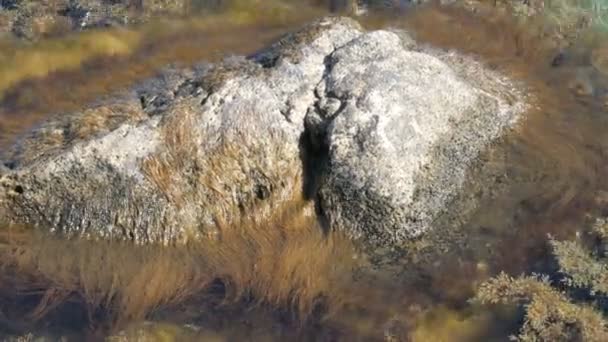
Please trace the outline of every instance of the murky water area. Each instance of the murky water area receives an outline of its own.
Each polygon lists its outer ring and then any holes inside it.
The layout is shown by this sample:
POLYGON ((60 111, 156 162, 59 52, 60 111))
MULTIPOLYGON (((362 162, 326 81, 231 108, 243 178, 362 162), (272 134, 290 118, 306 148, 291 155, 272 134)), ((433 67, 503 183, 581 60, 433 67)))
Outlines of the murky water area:
MULTIPOLYGON (((547 234, 568 240, 586 231, 588 214, 603 215, 608 214, 608 86, 608 68, 602 69, 597 58, 608 60, 608 48, 601 48, 602 39, 591 35, 582 37, 572 46, 558 46, 542 32, 543 27, 534 22, 523 26, 493 12, 478 11, 477 15, 463 9, 427 7, 410 11, 397 17, 371 17, 362 23, 370 27, 396 26, 409 30, 419 41, 473 55, 491 67, 526 83, 534 108, 516 130, 499 142, 499 146, 481 157, 481 166, 499 162, 507 171, 496 183, 504 190, 491 195, 464 225, 445 237, 441 244, 427 245, 420 241, 412 247, 419 251, 442 249, 442 253, 429 253, 429 260, 414 260, 406 250, 399 265, 353 275, 348 272, 359 267, 320 267, 333 275, 311 274, 302 287, 308 289, 316 282, 326 282, 326 298, 312 298, 304 316, 296 302, 260 301, 257 291, 234 294, 229 283, 216 281, 197 292, 184 292, 184 300, 168 306, 160 299, 147 318, 154 323, 130 323, 116 340, 201 341, 281 341, 286 340, 349 341, 504 341, 516 331, 521 314, 511 309, 480 307, 467 303, 477 284, 503 270, 514 275, 533 272, 551 272, 553 267, 547 248, 547 234)), ((42 79, 25 81, 11 88, 2 101, 0 116, 0 141, 4 144, 24 129, 39 121, 46 113, 72 110, 102 94, 121 88, 140 77, 152 75, 154 69, 173 60, 186 65, 201 59, 215 59, 223 52, 251 53, 292 27, 272 27, 248 32, 217 32, 203 38, 196 34, 165 38, 128 57, 99 59, 87 63, 79 70, 56 73, 42 79), (70 92, 58 91, 66 84, 81 84, 70 92)), ((25 328, 11 321, 10 316, 26 310, 40 308, 39 302, 63 296, 58 307, 44 308, 45 313, 56 311, 35 326, 45 331, 56 331, 75 340, 100 338, 103 334, 90 322, 102 322, 106 317, 104 311, 84 313, 78 306, 96 289, 87 288, 74 298, 75 289, 48 291, 49 285, 42 282, 14 301, 4 301, 0 315, 0 328, 17 331, 25 328)), ((171 264, 155 264, 148 261, 184 257, 180 252, 158 252, 153 249, 134 251, 129 246, 87 245, 46 245, 58 266, 71 255, 90 254, 106 260, 135 258, 134 267, 172 268, 171 264)), ((337 255, 357 255, 348 243, 325 244, 308 236, 297 243, 311 248, 332 249, 332 253, 309 252, 331 258, 337 255)), ((166 269, 162 281, 186 281, 166 269)), ((81 274, 98 266, 92 261, 79 264, 81 274)), ((303 256, 302 264, 312 260, 325 264, 311 256, 303 256)), ((227 274, 240 269, 225 264, 227 274)), ((6 280, 3 288, 21 283, 6 280)), ((290 242, 286 240, 281 248, 290 251, 290 242)), ((361 267, 366 261, 356 260, 354 264, 361 267)), ((176 262, 183 267, 188 268, 187 262, 176 262)))

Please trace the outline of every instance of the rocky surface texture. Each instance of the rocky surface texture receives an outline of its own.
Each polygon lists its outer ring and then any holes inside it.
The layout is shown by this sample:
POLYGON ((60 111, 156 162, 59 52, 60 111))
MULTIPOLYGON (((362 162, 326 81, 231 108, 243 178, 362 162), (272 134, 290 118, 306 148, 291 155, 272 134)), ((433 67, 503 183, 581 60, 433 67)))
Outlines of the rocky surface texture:
POLYGON ((326 177, 321 189, 321 203, 332 225, 383 245, 398 243, 416 236, 427 230, 442 213, 452 210, 451 201, 461 188, 471 164, 490 141, 499 136, 504 127, 510 126, 523 108, 517 99, 509 99, 515 92, 506 80, 501 80, 473 61, 449 54, 412 51, 413 44, 393 33, 380 31, 362 35, 331 55, 328 61, 331 71, 320 86, 328 98, 338 102, 339 106, 321 106, 321 116, 325 118, 329 160, 326 177))
POLYGON ((474 192, 463 187, 465 179, 477 178, 476 188, 491 188, 487 175, 501 170, 479 167, 478 156, 512 127, 525 111, 524 97, 517 89, 523 88, 467 57, 419 45, 403 32, 380 31, 366 32, 353 20, 342 18, 324 18, 248 58, 233 57, 215 65, 203 64, 190 70, 169 70, 120 97, 46 123, 18 141, 5 155, 1 178, 0 209, 4 218, 71 236, 127 240, 139 243, 175 243, 216 235, 216 225, 237 220, 245 212, 262 219, 289 201, 304 196, 317 201, 320 212, 328 219, 331 229, 339 229, 373 246, 388 246, 401 243, 430 230, 439 216, 461 218, 476 205, 474 192), (471 199, 457 205, 452 202, 465 194, 471 199), (487 176, 471 175, 473 166, 487 176))
POLYGON ((193 1, 177 0, 43 0, 39 1, 25 0, 0 0, 0 32, 20 38, 35 40, 46 36, 64 33, 69 31, 112 26, 120 26, 144 22, 154 16, 182 15, 191 9, 193 1))

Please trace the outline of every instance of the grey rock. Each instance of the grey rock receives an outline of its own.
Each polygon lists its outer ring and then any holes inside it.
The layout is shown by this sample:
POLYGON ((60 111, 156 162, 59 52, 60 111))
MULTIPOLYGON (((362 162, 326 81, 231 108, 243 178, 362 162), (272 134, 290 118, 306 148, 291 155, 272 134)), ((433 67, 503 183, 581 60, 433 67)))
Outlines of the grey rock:
POLYGON ((515 123, 524 111, 524 96, 514 89, 519 86, 467 57, 422 46, 401 31, 364 32, 354 20, 343 18, 324 18, 249 57, 231 57, 218 64, 204 64, 186 71, 170 68, 119 97, 103 101, 90 108, 50 121, 21 139, 4 157, 5 167, 0 172, 0 214, 9 219, 68 236, 128 240, 138 243, 176 243, 217 235, 217 224, 238 222, 243 213, 254 213, 257 220, 266 218, 292 200, 307 197, 317 200, 332 229, 338 229, 373 246, 393 246, 432 229, 434 220, 448 212, 457 221, 476 205, 475 198, 467 199, 465 208, 450 203, 467 191, 462 187, 479 155, 515 123))
MULTIPOLYGON (((361 238, 370 244, 388 246, 403 243, 428 231, 439 217, 457 209, 451 202, 459 193, 467 190, 462 186, 478 154, 514 124, 524 111, 523 95, 506 79, 487 70, 480 64, 467 57, 423 48, 412 50, 405 49, 398 35, 392 32, 379 31, 365 34, 352 41, 331 55, 328 64, 329 71, 319 91, 342 102, 341 111, 331 114, 326 133, 328 152, 327 174, 320 190, 321 206, 332 227, 347 231, 352 237, 361 238)), ((333 109, 321 108, 322 112, 328 110, 333 113, 333 109)))

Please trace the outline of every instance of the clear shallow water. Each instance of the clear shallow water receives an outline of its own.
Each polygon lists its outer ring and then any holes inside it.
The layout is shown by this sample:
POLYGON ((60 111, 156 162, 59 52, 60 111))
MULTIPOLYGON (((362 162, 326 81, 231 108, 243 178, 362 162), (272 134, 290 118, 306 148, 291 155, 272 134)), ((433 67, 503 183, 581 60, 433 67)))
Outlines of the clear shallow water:
MULTIPOLYGON (((160 340, 169 336, 174 340, 323 340, 329 341, 384 340, 388 335, 409 336, 416 340, 484 341, 502 340, 516 329, 517 313, 471 306, 467 302, 478 283, 503 270, 515 275, 535 271, 550 271, 552 266, 546 243, 547 233, 566 240, 586 228, 586 214, 607 214, 605 207, 608 191, 606 179, 608 138, 608 113, 602 96, 608 89, 604 75, 592 68, 591 57, 599 43, 592 38, 570 47, 558 47, 549 40, 538 38, 537 26, 531 25, 520 28, 506 19, 488 14, 477 16, 458 10, 430 8, 412 12, 400 18, 370 18, 366 24, 371 27, 394 26, 407 28, 420 40, 445 48, 453 48, 475 56, 492 67, 527 82, 536 105, 520 128, 502 141, 497 149, 482 157, 485 163, 501 163, 507 169, 501 182, 506 190, 487 200, 464 226, 442 241, 445 252, 422 261, 412 259, 405 253, 403 264, 360 275, 343 290, 354 301, 331 315, 321 307, 304 321, 287 308, 270 304, 258 304, 251 295, 236 301, 224 300, 228 292, 225 285, 218 283, 203 295, 199 294, 180 304, 154 311, 149 318, 162 323, 126 325, 130 341, 138 334, 160 340), (198 328, 183 328, 186 323, 192 324, 198 328)), ((52 89, 64 83, 85 79, 93 83, 98 78, 124 68, 147 54, 156 53, 153 46, 117 67, 118 60, 109 59, 93 62, 74 72, 56 74, 44 79, 27 82, 15 87, 3 103, 2 123, 26 120, 28 114, 39 113, 36 118, 42 117, 43 110, 56 101, 58 110, 71 109, 84 99, 27 101, 49 91, 55 99, 52 89)), ((79 311, 68 303, 49 322, 51 327, 75 327, 86 330, 87 323, 74 324, 79 311)), ((263 45, 279 31, 257 31, 256 38, 233 52, 247 53, 263 45)), ((192 53, 186 45, 181 58, 185 64, 207 57, 192 53)), ((438 248, 421 243, 415 246, 421 250, 438 248)), ((34 295, 21 300, 35 302, 41 298, 34 295)), ((163 63, 176 55, 159 58, 163 63)), ((75 340, 83 337, 77 330, 75 340)), ((184 44, 192 38, 183 36, 184 44)), ((100 337, 90 333, 87 338, 100 337)))

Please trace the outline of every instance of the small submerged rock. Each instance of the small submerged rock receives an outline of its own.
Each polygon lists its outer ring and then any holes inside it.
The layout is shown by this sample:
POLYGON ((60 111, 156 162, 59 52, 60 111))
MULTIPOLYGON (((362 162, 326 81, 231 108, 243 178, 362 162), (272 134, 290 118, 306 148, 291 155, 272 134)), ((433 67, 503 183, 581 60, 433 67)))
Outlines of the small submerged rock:
POLYGON ((189 70, 170 70, 115 99, 50 121, 25 136, 4 156, 5 168, 1 176, 0 208, 8 219, 71 236, 132 241, 139 244, 184 242, 216 235, 215 225, 234 222, 243 214, 263 219, 301 195, 318 202, 318 207, 333 229, 340 230, 372 247, 399 245, 432 229, 437 218, 447 217, 458 223, 477 205, 478 193, 492 188, 491 176, 502 172, 495 167, 479 167, 479 155, 513 127, 526 108, 521 85, 486 69, 481 63, 456 53, 437 50, 417 43, 405 32, 382 31, 366 32, 352 19, 334 17, 319 20, 248 58, 231 57, 218 64, 205 64, 189 70), (470 189, 464 188, 465 180, 478 175, 471 170, 482 174, 470 189))
POLYGON ((600 111, 604 111, 608 110, 608 46, 600 44, 589 51, 573 48, 562 52, 554 58, 554 61, 559 60, 559 63, 554 63, 551 65, 558 69, 556 75, 565 78, 567 81, 566 85, 572 93, 580 100, 599 104, 600 111))
POLYGON ((596 70, 600 73, 606 77, 608 77, 608 44, 605 44, 594 49, 591 54, 591 63, 596 70))

